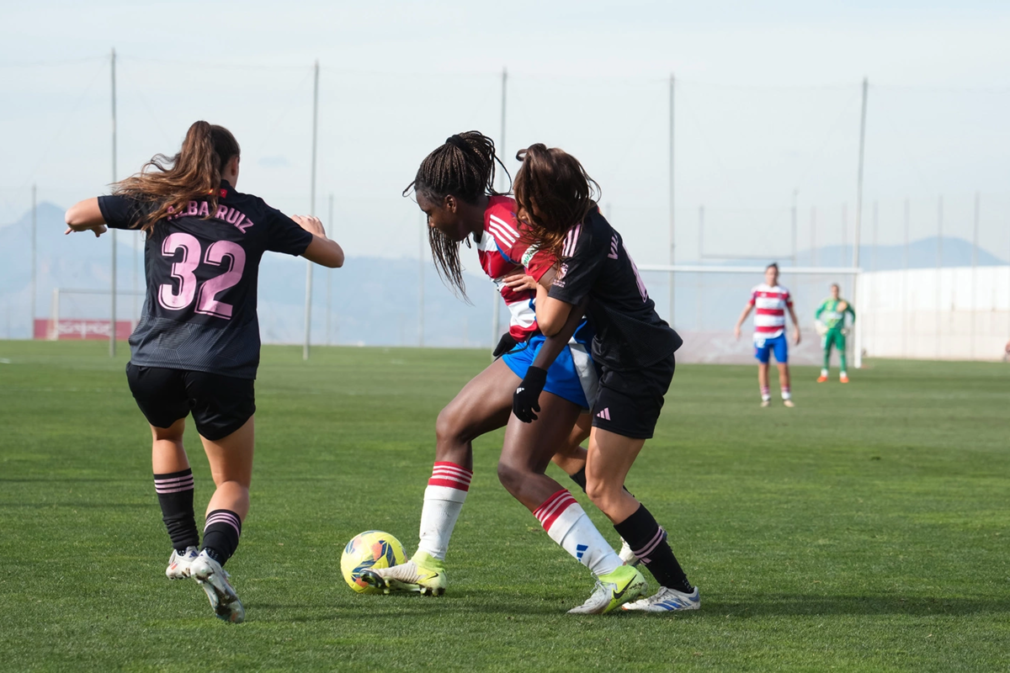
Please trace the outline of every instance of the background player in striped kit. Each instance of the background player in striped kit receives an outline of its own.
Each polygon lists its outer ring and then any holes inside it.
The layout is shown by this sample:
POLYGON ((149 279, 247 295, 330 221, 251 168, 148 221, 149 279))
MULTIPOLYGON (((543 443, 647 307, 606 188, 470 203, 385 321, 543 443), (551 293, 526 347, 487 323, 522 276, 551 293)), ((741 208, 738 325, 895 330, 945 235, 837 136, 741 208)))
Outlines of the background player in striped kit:
POLYGON ((794 344, 799 345, 801 336, 798 322, 789 290, 778 284, 779 270, 777 263, 772 263, 765 269, 765 282, 752 288, 750 299, 744 308, 735 326, 734 332, 737 339, 741 337, 741 328, 751 311, 755 310, 754 327, 755 356, 758 361, 758 375, 762 401, 761 406, 767 408, 770 404, 769 366, 770 355, 773 351, 778 366, 781 394, 785 407, 795 406, 791 398, 790 377, 788 362, 788 343, 785 335, 786 327, 785 315, 787 310, 794 324, 794 344))
POLYGON ((115 186, 115 195, 86 199, 66 211, 67 232, 93 230, 98 236, 108 228, 141 229, 147 234, 145 246, 146 296, 140 321, 130 338, 131 354, 127 375, 131 391, 150 425, 153 438, 152 459, 156 492, 174 549, 166 574, 171 580, 192 577, 202 585, 218 618, 237 624, 244 620, 244 609, 222 566, 235 551, 248 509, 254 445, 254 381, 259 360, 260 342, 256 311, 258 265, 266 250, 301 256, 328 267, 341 267, 345 258, 340 246, 326 237, 319 219, 308 217, 289 218, 254 196, 236 192, 241 150, 229 130, 200 120, 189 128, 180 152, 172 158, 157 155, 138 173, 115 186), (199 542, 193 507, 194 480, 183 442, 186 416, 192 413, 217 487, 208 504, 202 551, 197 549, 199 542))
MULTIPOLYGON (((431 249, 442 277, 460 293, 465 293, 459 258, 460 243, 474 241, 483 270, 497 284, 511 314, 510 329, 494 351, 499 358, 465 386, 439 416, 436 426, 436 461, 424 497, 418 550, 407 564, 364 572, 363 579, 384 589, 441 595, 447 587, 445 556, 452 531, 466 497, 472 475, 472 439, 508 424, 498 471, 503 486, 534 513, 550 536, 597 575, 621 575, 625 601, 637 595, 630 585, 642 577, 610 548, 569 492, 543 473, 552 457, 578 481, 584 478, 585 452, 577 445, 586 435, 588 416, 580 426, 577 422, 595 394, 595 372, 582 336, 561 345, 558 366, 545 373, 546 391, 541 419, 532 427, 510 419, 512 394, 545 338, 540 336, 534 306, 536 281, 555 266, 554 258, 523 243, 516 220, 514 200, 493 190, 496 157, 492 140, 476 131, 454 135, 425 158, 404 194, 414 191, 420 208, 427 214, 431 249)), ((620 604, 616 601, 595 611, 608 611, 620 604)))
MULTIPOLYGON (((561 261, 559 270, 540 279, 543 289, 538 295, 537 316, 543 332, 552 336, 513 395, 513 413, 521 421, 530 421, 541 397, 543 370, 551 366, 558 346, 573 329, 584 311, 596 333, 592 345, 593 358, 600 368, 600 391, 592 405, 593 422, 587 460, 587 493, 662 586, 653 596, 623 605, 625 610, 664 612, 699 609, 701 593, 690 583, 667 541, 667 534, 646 507, 621 487, 646 440, 652 437, 675 369, 675 351, 683 344, 679 336, 655 311, 655 306, 621 238, 600 213, 596 201, 600 189, 574 157, 559 149, 537 144, 518 154, 523 163, 514 182, 520 222, 528 229, 530 243, 551 252, 561 261)), ((602 578, 589 603, 604 603, 621 591, 602 578)))

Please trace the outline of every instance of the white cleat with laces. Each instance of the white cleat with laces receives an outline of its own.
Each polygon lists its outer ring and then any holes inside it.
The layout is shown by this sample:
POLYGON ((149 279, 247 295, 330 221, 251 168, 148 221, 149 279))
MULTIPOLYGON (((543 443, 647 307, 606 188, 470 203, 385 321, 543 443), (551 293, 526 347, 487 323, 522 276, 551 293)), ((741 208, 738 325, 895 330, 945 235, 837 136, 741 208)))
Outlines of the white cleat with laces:
POLYGON ((230 623, 238 624, 244 621, 244 608, 235 591, 229 582, 229 575, 218 562, 208 555, 206 551, 202 551, 190 566, 190 576, 200 584, 207 595, 208 599, 218 618, 230 623))
POLYGON ((179 554, 174 548, 169 563, 165 573, 169 580, 183 579, 190 578, 190 567, 193 561, 195 561, 199 554, 198 548, 194 546, 186 547, 185 553, 179 554))
POLYGON ((692 593, 688 594, 666 587, 661 587, 657 593, 651 596, 622 606, 623 610, 628 611, 657 612, 667 612, 696 610, 700 609, 700 591, 696 586, 692 593))

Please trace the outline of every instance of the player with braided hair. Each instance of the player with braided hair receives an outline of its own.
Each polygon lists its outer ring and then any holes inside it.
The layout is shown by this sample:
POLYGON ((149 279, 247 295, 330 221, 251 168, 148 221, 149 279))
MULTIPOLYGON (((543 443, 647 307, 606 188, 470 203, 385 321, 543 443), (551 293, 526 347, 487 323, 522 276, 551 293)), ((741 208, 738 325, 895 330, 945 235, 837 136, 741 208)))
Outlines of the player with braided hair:
POLYGON ((610 547, 568 491, 544 473, 552 459, 585 489, 585 451, 578 445, 588 434, 588 409, 595 395, 596 373, 587 346, 592 337, 585 323, 578 326, 570 343, 562 346, 554 366, 545 371, 539 416, 526 425, 511 415, 513 394, 545 340, 538 327, 535 309, 538 281, 555 267, 555 258, 525 243, 519 229, 514 200, 494 190, 496 156, 493 140, 474 131, 453 135, 424 159, 404 195, 415 193, 418 205, 427 216, 430 246, 442 280, 466 297, 459 256, 460 244, 476 243, 482 269, 497 285, 511 315, 510 328, 494 351, 496 361, 470 381, 439 415, 436 426, 436 461, 423 499, 418 550, 407 564, 364 572, 363 579, 387 591, 413 591, 428 595, 441 595, 446 590, 445 555, 450 537, 467 494, 472 474, 472 441, 482 434, 507 426, 498 472, 502 485, 535 515, 553 540, 617 589, 611 601, 594 603, 591 610, 576 608, 578 612, 607 612, 641 594, 645 579, 610 547))

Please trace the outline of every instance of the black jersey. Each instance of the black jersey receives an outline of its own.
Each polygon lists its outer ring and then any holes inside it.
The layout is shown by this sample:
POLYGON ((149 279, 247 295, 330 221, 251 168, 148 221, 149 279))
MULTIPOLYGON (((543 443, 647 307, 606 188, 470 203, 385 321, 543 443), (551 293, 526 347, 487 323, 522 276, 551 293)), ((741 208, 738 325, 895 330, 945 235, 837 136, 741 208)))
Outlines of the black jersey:
MULTIPOLYGON (((260 338, 257 314, 258 268, 265 250, 301 256, 313 237, 288 217, 255 196, 238 193, 226 182, 222 182, 216 213, 210 214, 208 201, 189 201, 187 208, 156 223, 145 245, 146 296, 140 321, 130 338, 133 365, 201 371, 254 380, 260 356, 260 338)), ((102 196, 97 201, 108 226, 119 229, 134 228, 151 206, 123 196, 102 196)))
POLYGON ((594 206, 584 220, 569 231, 563 247, 561 268, 549 292, 550 297, 575 305, 590 295, 587 316, 596 333, 593 343, 593 358, 608 369, 627 370, 646 367, 668 357, 682 345, 681 338, 658 314, 634 263, 625 249, 620 236, 594 206))

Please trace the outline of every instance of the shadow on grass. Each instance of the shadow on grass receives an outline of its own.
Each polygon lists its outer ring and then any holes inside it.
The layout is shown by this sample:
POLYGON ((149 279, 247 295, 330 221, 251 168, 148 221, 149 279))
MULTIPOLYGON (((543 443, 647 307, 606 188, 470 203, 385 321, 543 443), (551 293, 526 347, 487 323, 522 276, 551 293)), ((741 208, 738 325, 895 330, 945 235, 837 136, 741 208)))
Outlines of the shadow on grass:
MULTIPOLYGON (((1010 598, 903 598, 895 596, 831 596, 785 595, 776 597, 733 601, 711 600, 704 603, 700 611, 677 614, 676 619, 732 616, 742 618, 861 615, 866 616, 902 615, 913 616, 962 616, 1004 614, 1010 613, 1010 598)), ((258 620, 269 622, 322 622, 352 616, 356 619, 381 619, 409 616, 420 617, 449 612, 464 615, 563 616, 569 607, 565 600, 513 600, 476 603, 468 600, 431 599, 409 594, 395 594, 390 596, 374 597, 352 604, 335 605, 314 614, 305 614, 305 605, 272 603, 246 605, 251 612, 262 610, 258 620)), ((656 618, 653 614, 620 612, 623 618, 656 618)))
POLYGON ((1010 598, 1004 597, 985 598, 943 597, 933 598, 869 595, 835 596, 789 594, 741 600, 724 600, 716 599, 703 602, 702 612, 741 617, 841 615, 909 615, 913 616, 946 615, 960 616, 1010 613, 1010 598))
POLYGON ((30 509, 38 509, 43 510, 53 508, 82 509, 113 509, 124 508, 153 509, 157 503, 121 503, 99 502, 54 502, 32 503, 4 503, 0 502, 0 509, 13 509, 17 508, 30 509))

